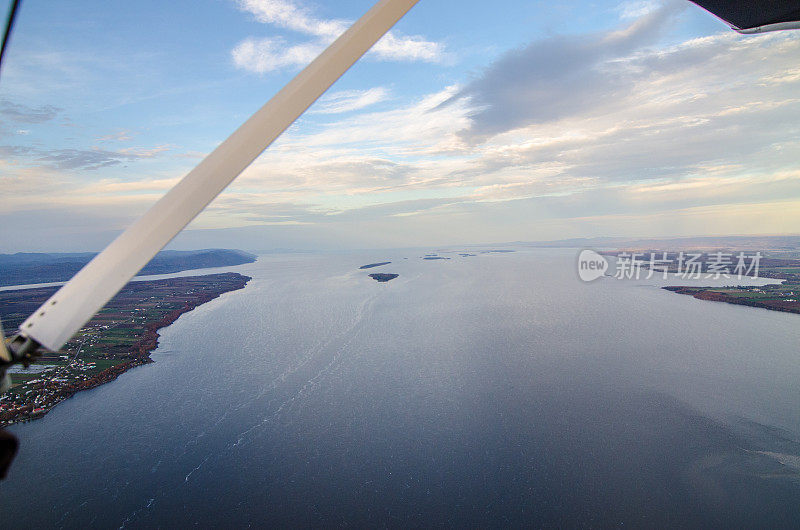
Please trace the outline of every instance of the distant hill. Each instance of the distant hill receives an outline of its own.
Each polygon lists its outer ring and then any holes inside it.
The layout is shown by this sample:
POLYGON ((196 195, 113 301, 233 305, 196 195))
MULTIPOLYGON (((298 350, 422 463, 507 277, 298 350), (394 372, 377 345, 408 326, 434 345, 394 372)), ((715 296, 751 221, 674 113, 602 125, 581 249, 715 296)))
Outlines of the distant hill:
MULTIPOLYGON (((96 253, 17 253, 15 254, 0 254, 0 286, 6 286, 39 283, 61 282, 68 280, 96 255, 96 253)), ((255 262, 256 256, 239 250, 221 249, 205 249, 193 251, 161 251, 140 271, 138 275, 157 275, 204 268, 230 266, 255 262)))
POLYGON ((530 242, 518 242, 514 244, 521 246, 557 248, 608 248, 633 250, 648 249, 681 250, 713 250, 717 249, 738 250, 765 250, 790 253, 800 251, 800 235, 768 236, 757 236, 709 236, 705 237, 641 238, 607 237, 569 239, 554 241, 530 242))

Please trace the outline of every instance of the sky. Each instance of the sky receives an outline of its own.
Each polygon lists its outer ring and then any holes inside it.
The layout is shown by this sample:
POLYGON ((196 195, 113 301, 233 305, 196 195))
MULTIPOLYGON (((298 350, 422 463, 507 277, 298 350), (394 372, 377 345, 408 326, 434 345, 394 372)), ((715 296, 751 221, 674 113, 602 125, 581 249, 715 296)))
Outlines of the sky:
MULTIPOLYGON (((458 1, 421 0, 403 20, 275 142, 172 243, 172 248, 228 247, 256 251, 434 246, 608 236, 645 237, 800 233, 800 32, 742 36, 699 7, 684 0, 538 2, 529 0, 458 1)), ((373 3, 367 0, 221 0, 36 2, 23 0, 0 80, 0 252, 100 250, 240 125, 373 3)))

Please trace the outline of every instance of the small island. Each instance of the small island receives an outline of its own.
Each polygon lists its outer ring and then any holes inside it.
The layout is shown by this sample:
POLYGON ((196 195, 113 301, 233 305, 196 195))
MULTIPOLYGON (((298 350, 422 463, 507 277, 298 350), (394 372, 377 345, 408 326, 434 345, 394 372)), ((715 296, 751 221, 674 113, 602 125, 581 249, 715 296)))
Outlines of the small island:
POLYGON ((398 277, 400 274, 390 273, 373 273, 368 276, 379 282, 387 282, 398 277))
POLYGON ((387 262, 381 262, 364 265, 358 268, 361 269, 367 269, 381 266, 386 265, 392 263, 389 261, 385 261, 387 262))
MULTIPOLYGON (((244 288, 250 278, 234 272, 209 275, 130 282, 58 352, 46 353, 27 369, 15 365, 9 371, 13 387, 0 397, 0 426, 16 423, 42 417, 57 404, 79 391, 93 388, 112 380, 133 367, 152 362, 149 355, 158 345, 159 329, 171 324, 183 314, 225 293, 244 288)), ((34 311, 56 291, 58 287, 44 287, 0 292, 0 316, 7 332, 11 333, 34 311)))

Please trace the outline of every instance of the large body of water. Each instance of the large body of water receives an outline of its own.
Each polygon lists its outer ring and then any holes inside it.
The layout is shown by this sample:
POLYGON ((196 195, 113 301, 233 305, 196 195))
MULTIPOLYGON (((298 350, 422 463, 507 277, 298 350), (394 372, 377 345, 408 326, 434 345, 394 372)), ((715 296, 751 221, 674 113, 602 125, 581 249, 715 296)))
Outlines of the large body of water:
POLYGON ((42 419, 12 428, 23 443, 8 480, 0 484, 0 522, 22 527, 288 526, 742 526, 800 526, 800 316, 699 300, 658 289, 657 282, 603 279, 587 284, 579 281, 575 268, 576 251, 528 251, 423 261, 419 252, 261 257, 255 264, 229 268, 254 277, 248 286, 195 309, 164 330, 152 364, 131 370, 110 384, 74 396, 42 419), (366 277, 369 272, 397 272, 401 277, 383 285, 366 277), (360 271, 361 264, 390 260, 392 265, 360 271))

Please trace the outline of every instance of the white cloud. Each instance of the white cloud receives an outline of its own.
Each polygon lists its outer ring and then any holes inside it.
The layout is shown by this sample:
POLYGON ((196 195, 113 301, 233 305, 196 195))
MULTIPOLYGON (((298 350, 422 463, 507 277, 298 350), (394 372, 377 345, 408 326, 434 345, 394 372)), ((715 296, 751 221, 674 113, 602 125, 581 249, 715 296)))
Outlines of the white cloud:
POLYGON ((376 44, 370 52, 382 59, 400 61, 413 61, 438 62, 443 57, 443 46, 439 43, 428 41, 419 36, 397 36, 394 32, 389 32, 381 39, 376 44))
POLYGON ((292 46, 287 46, 283 39, 277 38, 264 38, 260 39, 248 38, 237 45, 232 51, 233 62, 237 67, 258 73, 265 73, 287 67, 303 66, 311 62, 322 50, 323 46, 317 43, 310 43, 292 46))
POLYGON ((389 91, 383 87, 376 87, 366 90, 350 90, 331 93, 325 96, 317 103, 313 109, 313 113, 326 114, 334 114, 354 111, 359 110, 380 102, 387 100, 389 96, 389 91))
MULTIPOLYGON (((627 45, 607 46, 600 55, 587 46, 569 50, 589 56, 590 80, 577 94, 561 88, 563 76, 542 80, 526 71, 522 63, 497 60, 504 68, 489 67, 488 71, 502 74, 483 90, 479 107, 472 98, 455 96, 475 93, 453 86, 411 104, 389 110, 352 115, 308 134, 291 133, 273 146, 241 177, 232 193, 251 192, 247 207, 256 212, 258 200, 326 205, 334 211, 360 213, 367 206, 402 204, 405 210, 391 214, 405 217, 440 209, 477 212, 472 205, 532 201, 555 217, 611 219, 611 213, 621 211, 638 220, 653 212, 664 218, 672 211, 718 211, 726 205, 767 204, 800 196, 800 173, 792 171, 800 146, 792 132, 800 115, 800 101, 795 96, 800 77, 785 67, 800 50, 800 40, 792 33, 745 39, 729 32, 659 49, 638 40, 635 30, 593 36, 590 43, 607 42, 623 34, 627 45), (525 107, 544 92, 572 103, 556 112, 543 105, 525 107), (506 100, 507 93, 490 89, 513 85, 513 98, 506 100), (488 131, 482 122, 487 112, 496 119, 488 131), (473 135, 476 125, 482 130, 476 142, 473 135), (497 116, 497 106, 508 110, 497 116), (425 204, 408 198, 432 200, 425 204)), ((538 49, 550 50, 561 41, 555 36, 551 42, 537 42, 538 49)), ((358 94, 338 95, 334 100, 358 101, 358 94)), ((321 221, 318 215, 298 219, 321 221)), ((582 62, 577 56, 568 66, 582 62)))
MULTIPOLYGON (((283 39, 271 37, 258 39, 251 37, 238 44, 232 51, 233 60, 237 67, 257 73, 264 73, 283 68, 301 66, 307 64, 329 44, 349 27, 352 21, 318 18, 306 7, 300 6, 290 0, 239 0, 239 7, 244 11, 251 13, 257 21, 312 37, 311 41, 297 45, 290 45, 283 39)), ((438 62, 444 54, 444 47, 440 43, 429 41, 420 36, 404 36, 389 31, 371 50, 369 54, 382 60, 438 62)))
POLYGON ((325 20, 314 17, 308 8, 300 7, 290 0, 239 0, 239 8, 250 13, 260 22, 273 25, 309 35, 330 39, 336 38, 340 34, 348 27, 349 22, 341 20, 325 20))

